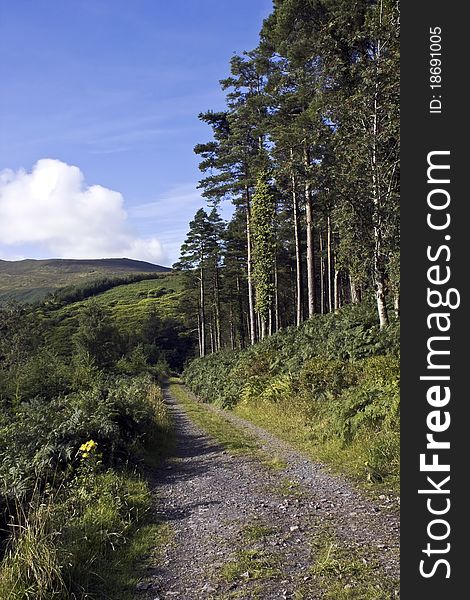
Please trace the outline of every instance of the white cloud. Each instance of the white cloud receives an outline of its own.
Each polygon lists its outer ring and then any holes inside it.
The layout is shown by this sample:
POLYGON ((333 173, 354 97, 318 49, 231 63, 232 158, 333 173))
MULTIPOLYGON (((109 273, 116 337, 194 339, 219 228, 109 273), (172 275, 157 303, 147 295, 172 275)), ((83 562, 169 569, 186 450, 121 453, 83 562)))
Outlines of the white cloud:
POLYGON ((2 244, 7 246, 34 245, 59 258, 82 258, 125 257, 161 263, 165 258, 161 243, 157 238, 142 239, 136 236, 127 222, 128 217, 124 205, 124 199, 120 193, 98 185, 87 185, 79 168, 54 159, 41 159, 36 164, 31 173, 21 170, 15 172, 7 169, 0 172, 0 239, 2 244))
MULTIPOLYGON (((179 257, 181 245, 186 237, 189 227, 189 223, 193 218, 198 209, 203 208, 207 211, 211 210, 205 199, 201 196, 201 192, 196 187, 196 182, 176 185, 164 193, 155 201, 134 206, 129 209, 129 215, 133 220, 153 227, 158 223, 161 232, 160 238, 170 259, 169 264, 175 262, 179 257)), ((218 208, 220 214, 223 219, 229 220, 233 213, 233 205, 228 201, 222 201, 218 208)))

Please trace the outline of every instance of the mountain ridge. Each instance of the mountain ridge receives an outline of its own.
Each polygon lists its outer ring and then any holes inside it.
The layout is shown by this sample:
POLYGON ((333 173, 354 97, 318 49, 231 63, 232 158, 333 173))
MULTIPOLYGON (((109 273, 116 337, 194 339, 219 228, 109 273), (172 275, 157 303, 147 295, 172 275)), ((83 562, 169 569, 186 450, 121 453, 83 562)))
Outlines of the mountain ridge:
POLYGON ((3 259, 0 259, 0 272, 7 271, 8 266, 15 268, 15 267, 25 265, 52 266, 57 265, 70 266, 77 265, 75 266, 87 265, 94 266, 104 265, 126 267, 126 264, 132 271, 138 271, 137 265, 142 266, 141 271, 157 272, 160 271, 164 272, 171 271, 171 268, 144 261, 122 257, 118 258, 112 258, 90 259, 69 259, 59 258, 37 259, 24 259, 12 261, 3 259), (136 268, 132 268, 134 264, 136 268))
POLYGON ((0 259, 0 304, 11 300, 22 302, 34 302, 41 301, 50 293, 62 287, 84 283, 99 277, 137 273, 147 273, 151 274, 171 272, 171 268, 143 261, 126 258, 104 258, 102 259, 25 259, 17 261, 11 261, 0 259))

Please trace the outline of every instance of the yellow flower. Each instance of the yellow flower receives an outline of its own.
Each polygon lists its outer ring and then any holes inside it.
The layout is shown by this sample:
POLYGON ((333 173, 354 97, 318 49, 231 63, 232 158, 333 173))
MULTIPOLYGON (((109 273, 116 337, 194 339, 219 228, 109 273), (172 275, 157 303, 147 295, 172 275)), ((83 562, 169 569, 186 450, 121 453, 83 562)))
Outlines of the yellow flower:
POLYGON ((97 443, 93 440, 89 440, 81 445, 79 449, 79 450, 82 454, 83 458, 87 458, 91 452, 97 448, 97 443))

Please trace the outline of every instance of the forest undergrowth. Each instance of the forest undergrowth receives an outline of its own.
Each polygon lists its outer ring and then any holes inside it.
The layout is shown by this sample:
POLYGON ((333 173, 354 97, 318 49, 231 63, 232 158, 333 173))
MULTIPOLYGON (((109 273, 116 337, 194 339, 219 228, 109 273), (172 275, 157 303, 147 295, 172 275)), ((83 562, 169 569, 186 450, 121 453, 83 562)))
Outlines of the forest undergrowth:
POLYGON ((147 470, 156 466, 172 446, 172 425, 157 382, 163 375, 164 361, 141 344, 126 349, 118 343, 119 333, 105 311, 93 303, 81 313, 79 329, 71 341, 71 356, 63 357, 51 352, 47 345, 47 325, 36 312, 15 306, 2 309, 0 337, 1 362, 0 379, 0 596, 3 600, 72 600, 114 598, 132 598, 146 556, 150 557, 168 537, 168 526, 157 521, 152 514, 151 492, 146 477, 147 470))
POLYGON ((390 487, 395 493, 398 489, 399 463, 399 330, 397 322, 381 330, 375 324, 372 306, 363 305, 347 307, 335 314, 314 317, 299 328, 288 328, 247 349, 235 352, 223 352, 194 360, 185 368, 184 377, 185 384, 203 400, 234 411, 241 416, 271 431, 311 456, 373 488, 390 487))

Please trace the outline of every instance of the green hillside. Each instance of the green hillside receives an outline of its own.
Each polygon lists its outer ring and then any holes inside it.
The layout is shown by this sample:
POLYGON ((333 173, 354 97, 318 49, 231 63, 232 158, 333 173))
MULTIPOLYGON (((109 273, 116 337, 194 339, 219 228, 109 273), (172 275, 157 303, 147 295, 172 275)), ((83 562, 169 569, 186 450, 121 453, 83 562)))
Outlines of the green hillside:
POLYGON ((44 317, 51 322, 49 345, 61 354, 68 354, 70 350, 72 337, 78 326, 80 312, 90 303, 94 303, 107 310, 121 333, 126 336, 133 336, 140 331, 153 312, 159 320, 168 331, 168 336, 175 339, 168 339, 169 346, 173 343, 176 351, 178 344, 176 339, 183 327, 182 317, 179 308, 182 293, 182 275, 169 272, 155 275, 150 279, 119 285, 84 300, 68 303, 52 302, 46 303, 44 310, 44 317))
POLYGON ((170 317, 178 318, 177 304, 181 295, 181 276, 177 274, 163 274, 156 278, 148 279, 128 284, 118 285, 91 298, 57 307, 53 305, 48 311, 49 316, 58 322, 62 323, 74 321, 79 312, 88 302, 92 301, 109 310, 116 321, 126 330, 132 331, 153 306, 162 318, 170 317))
POLYGON ((151 263, 123 258, 113 258, 109 259, 89 260, 60 259, 9 261, 0 260, 0 305, 12 300, 31 303, 41 301, 50 293, 62 287, 78 285, 91 281, 99 277, 136 274, 141 273, 155 273, 170 272, 169 268, 151 263))

